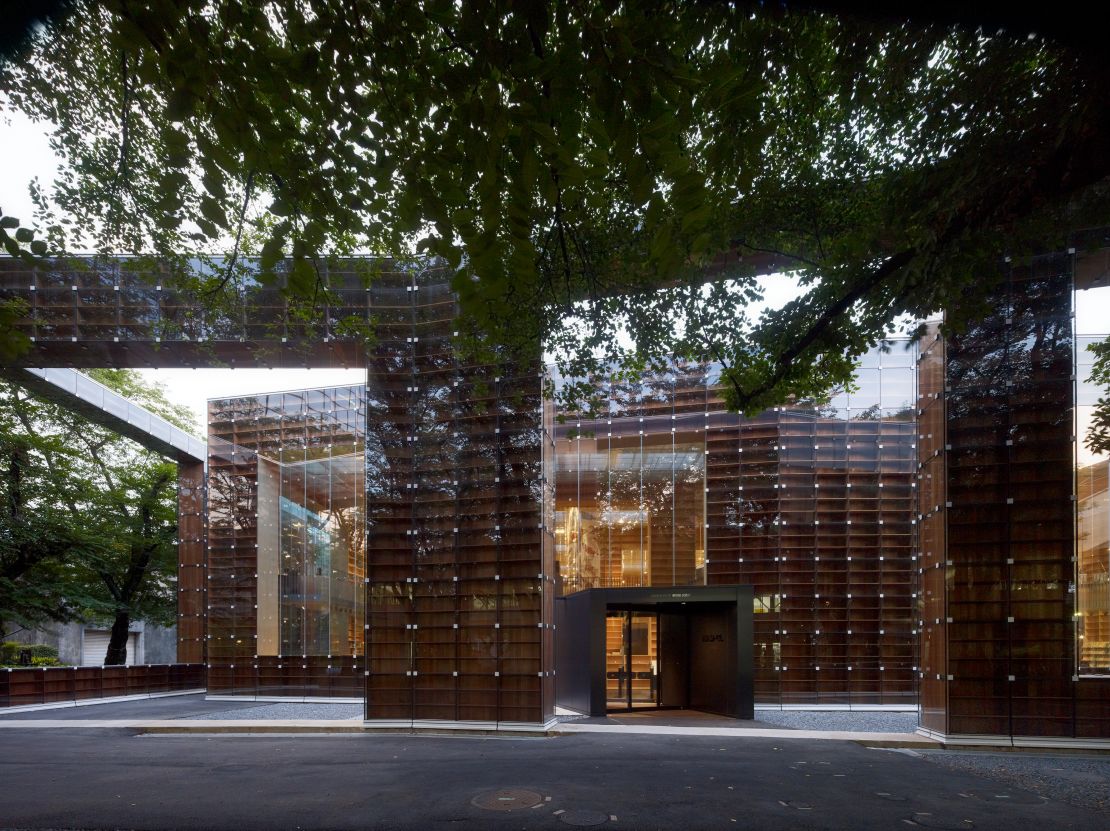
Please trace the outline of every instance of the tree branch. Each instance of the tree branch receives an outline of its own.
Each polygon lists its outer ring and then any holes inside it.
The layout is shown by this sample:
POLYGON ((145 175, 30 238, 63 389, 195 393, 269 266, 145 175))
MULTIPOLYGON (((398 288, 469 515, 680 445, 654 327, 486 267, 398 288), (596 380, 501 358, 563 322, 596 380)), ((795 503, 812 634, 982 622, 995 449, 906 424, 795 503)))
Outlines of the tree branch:
POLYGON ((746 391, 741 388, 735 378, 729 379, 739 402, 749 401, 767 393, 784 380, 793 361, 800 356, 822 336, 837 323, 839 318, 877 286, 908 264, 918 253, 916 249, 910 248, 891 256, 826 309, 797 337, 792 339, 790 345, 776 355, 773 372, 755 387, 746 391))
POLYGON ((744 248, 750 251, 778 256, 795 261, 813 268, 821 268, 822 264, 814 260, 804 256, 774 248, 755 246, 743 240, 734 240, 734 245, 744 248))
POLYGON ((245 185, 243 201, 238 215, 236 234, 230 258, 223 275, 218 284, 206 293, 210 296, 214 296, 222 291, 233 276, 233 271, 239 257, 241 243, 241 239, 245 221, 245 217, 252 195, 252 191, 255 172, 251 170, 248 174, 245 185))
MULTIPOLYGON (((29 435, 36 436, 38 432, 33 425, 22 405, 25 399, 21 399, 17 391, 13 396, 13 410, 22 425, 29 435)), ((54 454, 43 448, 41 451, 48 469, 54 478, 58 479, 59 475, 54 454)), ((79 512, 71 494, 67 491, 63 491, 63 499, 74 515, 78 516, 79 512)))

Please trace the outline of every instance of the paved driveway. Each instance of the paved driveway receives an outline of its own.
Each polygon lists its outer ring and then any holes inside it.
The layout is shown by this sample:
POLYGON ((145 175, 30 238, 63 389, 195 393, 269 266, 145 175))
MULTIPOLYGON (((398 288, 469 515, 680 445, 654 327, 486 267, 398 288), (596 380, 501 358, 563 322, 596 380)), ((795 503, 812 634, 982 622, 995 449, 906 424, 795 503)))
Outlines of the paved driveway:
POLYGON ((0 734, 1 828, 103 828, 186 829, 379 828, 524 829, 584 827, 619 829, 789 829, 1012 828, 1093 829, 1110 827, 1110 814, 1042 797, 971 772, 934 764, 911 754, 830 741, 603 734, 568 735, 549 738, 495 738, 360 734, 332 736, 136 736, 125 730, 9 729, 0 734))

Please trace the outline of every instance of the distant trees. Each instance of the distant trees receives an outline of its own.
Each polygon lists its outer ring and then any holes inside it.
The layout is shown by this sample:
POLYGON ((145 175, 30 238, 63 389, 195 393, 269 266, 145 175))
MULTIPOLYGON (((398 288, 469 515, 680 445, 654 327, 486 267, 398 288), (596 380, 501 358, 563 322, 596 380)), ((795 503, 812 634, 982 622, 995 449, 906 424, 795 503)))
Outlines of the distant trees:
MULTIPOLYGON (((99 619, 111 621, 112 634, 105 664, 125 663, 128 626, 135 618, 168 625, 174 622, 176 609, 176 465, 122 437, 52 403, 39 400, 15 384, 0 381, 0 640, 14 631, 52 621, 99 619)), ((167 402, 160 389, 145 387, 137 373, 123 370, 90 371, 94 378, 186 429, 191 429, 189 414, 167 402)))

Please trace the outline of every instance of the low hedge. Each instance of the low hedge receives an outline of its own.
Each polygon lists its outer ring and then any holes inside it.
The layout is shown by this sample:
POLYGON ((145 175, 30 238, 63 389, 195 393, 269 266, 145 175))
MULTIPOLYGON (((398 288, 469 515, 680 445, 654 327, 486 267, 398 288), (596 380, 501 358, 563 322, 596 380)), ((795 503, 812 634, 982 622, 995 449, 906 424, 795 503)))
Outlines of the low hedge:
POLYGON ((49 666, 60 665, 58 658, 58 649, 52 645, 42 644, 27 644, 11 641, 7 641, 0 644, 0 665, 9 666, 19 666, 21 653, 25 650, 30 651, 32 666, 49 666))

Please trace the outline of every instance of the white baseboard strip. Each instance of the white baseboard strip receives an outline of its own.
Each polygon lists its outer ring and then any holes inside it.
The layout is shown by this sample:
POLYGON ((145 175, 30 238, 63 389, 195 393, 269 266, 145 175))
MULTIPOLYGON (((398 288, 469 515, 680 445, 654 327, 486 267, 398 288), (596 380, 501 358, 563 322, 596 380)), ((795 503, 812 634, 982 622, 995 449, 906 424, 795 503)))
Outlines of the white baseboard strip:
POLYGON ((221 695, 206 695, 205 701, 245 702, 288 703, 344 704, 364 704, 364 698, 346 697, 278 696, 221 695))
POLYGON ((489 721, 406 720, 376 719, 363 721, 363 725, 368 729, 395 729, 419 731, 457 731, 515 733, 541 733, 547 731, 559 723, 557 718, 553 718, 543 723, 501 722, 489 721))
POLYGON ((998 747, 1020 749, 1097 750, 1101 751, 1110 750, 1110 738, 1038 737, 1011 736, 992 734, 946 734, 924 728, 917 728, 917 734, 937 741, 950 748, 967 747, 998 747))
POLYGON ((104 704, 197 694, 205 693, 204 687, 186 690, 151 693, 144 693, 122 696, 116 696, 92 699, 86 699, 75 701, 64 701, 27 705, 19 705, 10 707, 0 708, 0 716, 10 713, 27 712, 89 706, 104 704))

